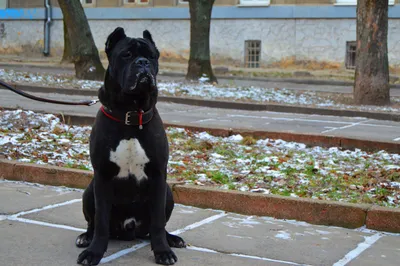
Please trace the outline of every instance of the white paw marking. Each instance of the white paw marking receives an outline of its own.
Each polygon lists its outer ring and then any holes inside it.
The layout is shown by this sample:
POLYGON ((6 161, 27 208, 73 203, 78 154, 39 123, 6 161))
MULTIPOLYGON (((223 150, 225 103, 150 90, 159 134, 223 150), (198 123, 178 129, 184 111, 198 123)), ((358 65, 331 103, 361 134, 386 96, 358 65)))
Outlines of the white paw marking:
POLYGON ((121 140, 115 151, 110 151, 110 161, 113 162, 119 166, 120 170, 116 177, 119 178, 127 178, 131 175, 134 175, 139 182, 143 179, 147 179, 144 169, 145 165, 149 162, 149 160, 144 150, 137 139, 130 139, 128 140, 121 140))

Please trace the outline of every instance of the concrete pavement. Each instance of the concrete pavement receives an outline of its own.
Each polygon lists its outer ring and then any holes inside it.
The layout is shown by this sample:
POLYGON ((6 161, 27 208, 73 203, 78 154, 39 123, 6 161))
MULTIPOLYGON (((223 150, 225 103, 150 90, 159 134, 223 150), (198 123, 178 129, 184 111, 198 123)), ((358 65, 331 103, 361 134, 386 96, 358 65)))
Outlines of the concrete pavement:
MULTIPOLYGON (((246 216, 214 210, 177 205, 166 228, 171 232, 181 235, 190 246, 186 249, 174 249, 179 259, 177 265, 330 265, 397 265, 400 257, 400 235, 384 233, 362 229, 353 230, 335 227, 312 225, 302 222, 280 220, 267 217, 246 216)), ((83 191, 16 182, 0 181, 0 233, 2 237, 0 244, 0 255, 2 262, 8 265, 74 265, 77 257, 81 250, 75 247, 74 242, 77 235, 84 230, 86 225, 81 209, 81 195, 83 191)), ((147 241, 111 241, 102 263, 113 265, 155 265, 151 250, 147 241)))
MULTIPOLYGON (((359 117, 344 117, 298 114, 292 113, 280 113, 264 111, 255 111, 235 110, 201 107, 163 102, 159 102, 157 105, 164 123, 183 124, 192 126, 240 129, 244 128, 252 130, 295 133, 310 134, 316 134, 326 136, 336 136, 375 141, 394 143, 400 143, 400 122, 375 120, 359 117)), ((0 107, 15 108, 22 108, 27 110, 42 111, 58 114, 62 113, 68 114, 94 116, 101 104, 89 107, 83 106, 73 106, 57 105, 37 102, 20 96, 10 91, 2 90, 2 96, 0 99, 0 107)), ((55 94, 47 94, 37 93, 36 95, 58 99, 69 100, 80 100, 89 98, 80 96, 55 94)))

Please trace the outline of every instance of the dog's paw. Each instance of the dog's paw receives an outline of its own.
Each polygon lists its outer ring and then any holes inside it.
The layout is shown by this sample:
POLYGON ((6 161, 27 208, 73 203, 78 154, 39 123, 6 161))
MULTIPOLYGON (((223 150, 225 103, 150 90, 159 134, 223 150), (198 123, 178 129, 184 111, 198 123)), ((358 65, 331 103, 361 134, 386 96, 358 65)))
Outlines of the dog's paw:
POLYGON ((87 249, 86 248, 78 257, 77 262, 78 264, 87 265, 98 265, 103 256, 104 253, 102 252, 97 252, 87 249))
POLYGON ((75 243, 77 247, 81 248, 88 247, 92 241, 92 236, 91 236, 86 232, 78 236, 75 243))
POLYGON ((167 233, 167 240, 170 247, 178 248, 182 248, 186 247, 186 243, 185 242, 181 237, 167 233))
POLYGON ((154 252, 155 258, 156 263, 158 264, 167 265, 171 265, 175 264, 178 260, 177 256, 175 254, 172 250, 168 250, 170 251, 158 252, 154 252))

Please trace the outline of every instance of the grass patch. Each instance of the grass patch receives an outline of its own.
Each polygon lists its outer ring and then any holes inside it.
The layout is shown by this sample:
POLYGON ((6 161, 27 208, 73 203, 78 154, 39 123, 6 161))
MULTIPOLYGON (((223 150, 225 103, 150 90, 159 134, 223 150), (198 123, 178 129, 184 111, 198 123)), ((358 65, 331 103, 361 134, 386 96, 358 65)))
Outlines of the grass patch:
POLYGON ((215 171, 213 172, 208 172, 207 175, 211 180, 219 184, 228 184, 230 181, 229 176, 219 171, 215 171))

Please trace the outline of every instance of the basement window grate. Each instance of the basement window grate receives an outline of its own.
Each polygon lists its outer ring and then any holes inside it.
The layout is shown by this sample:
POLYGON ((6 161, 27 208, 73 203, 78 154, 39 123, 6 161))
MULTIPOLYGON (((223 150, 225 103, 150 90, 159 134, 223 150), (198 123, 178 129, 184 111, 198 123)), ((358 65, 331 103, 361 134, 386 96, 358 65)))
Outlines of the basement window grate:
POLYGON ((346 54, 345 67, 348 69, 355 69, 356 61, 356 41, 350 41, 346 42, 346 54))
POLYGON ((248 68, 258 68, 260 67, 261 47, 261 41, 259 40, 246 40, 245 43, 245 66, 248 68))

